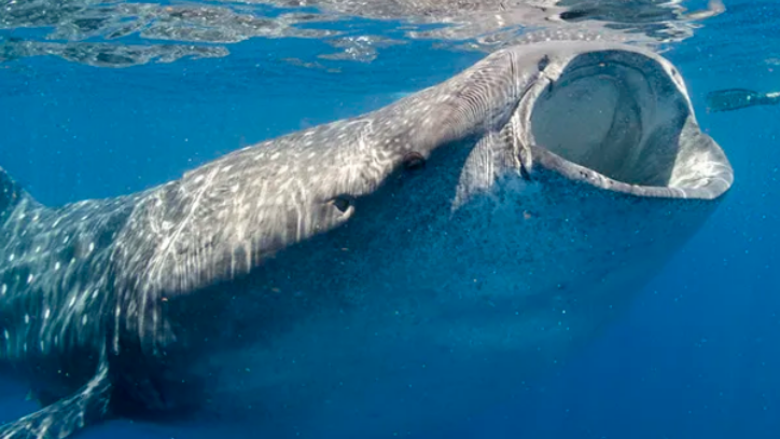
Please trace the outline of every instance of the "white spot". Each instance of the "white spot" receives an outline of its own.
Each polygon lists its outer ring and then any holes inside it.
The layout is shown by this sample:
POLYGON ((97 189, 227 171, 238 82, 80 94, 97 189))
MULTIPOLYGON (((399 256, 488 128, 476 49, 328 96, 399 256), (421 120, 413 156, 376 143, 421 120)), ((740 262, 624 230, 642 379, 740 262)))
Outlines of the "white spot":
POLYGON ((23 351, 26 352, 27 352, 28 348, 27 342, 25 342, 23 346, 23 351))
POLYGON ((97 298, 98 294, 98 289, 94 289, 96 290, 93 290, 91 297, 94 301, 97 298))
POLYGON ((8 330, 6 330, 8 329, 4 330, 4 338, 7 340, 11 339, 10 338, 10 334, 8 330))
POLYGON ((49 318, 51 313, 50 309, 46 308, 44 312, 44 319, 48 319, 49 318))
POLYGON ((33 274, 29 274, 27 279, 27 283, 30 284, 34 280, 34 276, 33 274))
POLYGON ((55 263, 55 268, 54 266, 55 271, 58 271, 60 269, 61 265, 59 261, 55 263))
POLYGON ((86 325, 88 322, 88 316, 86 315, 85 314, 82 318, 82 325, 86 325))
POLYGON ((6 284, 2 284, 2 287, 0 289, 0 294, 4 295, 8 292, 7 291, 8 288, 6 284))
POLYGON ((70 238, 69 236, 65 236, 65 238, 63 240, 63 244, 67 244, 70 238))
POLYGON ((76 299, 75 295, 70 299, 69 303, 69 307, 72 308, 75 306, 76 299))
POLYGON ((13 262, 15 258, 15 254, 11 253, 13 254, 10 254, 9 258, 9 262, 13 262))
POLYGON ((95 246, 95 244, 91 242, 89 245, 89 252, 92 252, 94 250, 95 246))
POLYGON ((36 253, 40 253, 41 249, 41 246, 37 246, 35 250, 36 253))

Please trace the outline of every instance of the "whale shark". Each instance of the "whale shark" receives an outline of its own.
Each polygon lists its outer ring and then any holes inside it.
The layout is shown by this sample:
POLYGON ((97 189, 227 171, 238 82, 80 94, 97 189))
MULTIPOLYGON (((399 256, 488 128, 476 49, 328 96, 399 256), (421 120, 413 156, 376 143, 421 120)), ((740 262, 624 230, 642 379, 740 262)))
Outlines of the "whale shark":
POLYGON ((42 205, 4 170, 0 170, 0 375, 28 385, 41 409, 0 425, 1 439, 65 438, 112 419, 207 420, 230 423, 253 422, 275 428, 275 438, 298 437, 399 437, 442 425, 511 398, 524 381, 564 362, 621 316, 645 286, 710 217, 733 184, 733 170, 722 148, 700 128, 683 78, 670 61, 647 49, 610 42, 548 41, 500 49, 446 80, 365 114, 304 129, 237 150, 190 170, 177 179, 133 194, 53 206, 42 205))

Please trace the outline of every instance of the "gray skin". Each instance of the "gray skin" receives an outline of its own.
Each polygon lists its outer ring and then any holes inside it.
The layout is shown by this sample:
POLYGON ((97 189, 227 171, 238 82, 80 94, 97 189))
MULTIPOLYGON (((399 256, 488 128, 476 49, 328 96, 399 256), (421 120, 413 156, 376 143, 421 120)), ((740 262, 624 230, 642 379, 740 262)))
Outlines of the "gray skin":
POLYGON ((236 421, 247 418, 273 426, 276 437, 349 437, 387 437, 441 425, 512 396, 523 380, 559 362, 617 317, 634 296, 709 216, 733 181, 732 168, 720 147, 699 129, 683 80, 667 60, 638 48, 599 42, 556 41, 514 47, 497 51, 453 78, 362 116, 318 126, 235 151, 159 187, 125 197, 85 201, 54 208, 42 206, 2 172, 0 179, 0 357, 5 373, 29 384, 42 404, 41 410, 0 427, 0 439, 60 438, 107 418, 167 414, 236 421))

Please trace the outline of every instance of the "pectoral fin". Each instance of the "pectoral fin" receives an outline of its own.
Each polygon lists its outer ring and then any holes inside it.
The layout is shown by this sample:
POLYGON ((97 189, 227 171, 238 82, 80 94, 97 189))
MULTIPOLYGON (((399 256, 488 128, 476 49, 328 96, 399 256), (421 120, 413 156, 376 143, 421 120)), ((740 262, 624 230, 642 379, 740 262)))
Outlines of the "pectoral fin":
POLYGON ((110 395, 111 383, 108 372, 108 364, 104 361, 100 366, 95 376, 75 393, 59 400, 15 421, 0 426, 0 439, 64 439, 87 425, 101 420, 106 414, 110 395))

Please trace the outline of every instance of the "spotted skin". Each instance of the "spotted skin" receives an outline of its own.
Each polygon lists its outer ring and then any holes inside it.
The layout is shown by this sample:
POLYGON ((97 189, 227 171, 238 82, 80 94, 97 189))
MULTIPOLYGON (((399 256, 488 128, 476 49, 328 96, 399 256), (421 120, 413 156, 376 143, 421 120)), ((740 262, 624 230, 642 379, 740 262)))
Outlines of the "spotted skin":
POLYGON ((98 417, 106 410, 108 388, 105 333, 107 318, 114 302, 111 285, 113 278, 111 259, 112 248, 116 233, 124 224, 133 209, 134 197, 124 197, 111 200, 79 202, 56 209, 46 208, 38 203, 11 180, 4 171, 2 175, 2 202, 4 208, 0 217, 0 258, 3 262, 0 267, 0 360, 10 368, 12 374, 31 380, 34 392, 38 399, 52 404, 12 424, 0 428, 0 437, 47 437, 76 429, 89 417, 98 417))
MULTIPOLYGON (((583 186, 600 190, 582 198, 632 208, 622 197, 717 200, 731 185, 731 169, 718 145, 697 130, 680 77, 667 61, 641 50, 607 43, 551 42, 500 50, 451 79, 365 115, 312 128, 238 150, 184 174, 182 178, 139 193, 111 199, 82 201, 57 208, 43 207, 0 170, 0 361, 11 374, 29 383, 45 406, 39 411, 0 427, 0 439, 64 438, 90 423, 140 410, 168 411, 217 392, 199 359, 217 357, 229 346, 287 335, 331 311, 385 305, 382 298, 372 298, 365 288, 393 293, 429 283, 433 298, 441 296, 439 272, 458 278, 457 264, 484 267, 488 275, 517 272, 535 289, 535 273, 516 271, 510 258, 484 253, 491 245, 520 261, 531 259, 500 243, 499 229, 511 243, 531 242, 534 251, 546 251, 547 241, 532 242, 529 234, 512 231, 517 206, 501 201, 529 196, 531 180, 573 185, 531 202, 519 217, 528 219, 564 201, 549 201, 570 193, 579 197, 583 186), (626 81, 634 80, 637 70, 662 78, 647 86, 671 100, 657 104, 656 119, 647 119, 648 133, 635 141, 639 160, 628 158, 621 172, 629 176, 660 169, 665 186, 623 183, 566 160, 536 144, 528 128, 535 103, 554 90, 564 69, 580 61, 586 69, 613 63, 626 81), (414 259, 386 257, 369 267, 369 261, 393 246, 414 259), (441 243, 452 246, 463 256, 446 260, 433 248, 441 243), (311 288, 300 294, 275 296, 279 289, 267 285, 284 285, 283 291, 311 288), (641 147, 675 145, 674 153, 641 147), (353 252, 331 257, 338 244, 353 252), (339 265, 316 274, 314 267, 327 267, 331 260, 339 265), (471 241, 492 229, 482 245, 471 241), (595 62, 587 54, 596 53, 609 62, 595 62), (425 268, 427 279, 406 262, 425 268), (259 306, 248 301, 263 291, 259 306), (404 232, 417 229, 414 240, 404 232), (486 210, 483 203, 499 203, 486 210)), ((680 227, 676 244, 657 248, 660 262, 712 209, 692 202, 690 226, 680 227)), ((622 279, 610 281, 621 286, 634 284, 622 279)), ((448 338, 457 335, 458 326, 448 329, 448 338)), ((646 279, 651 269, 633 277, 646 279)))

